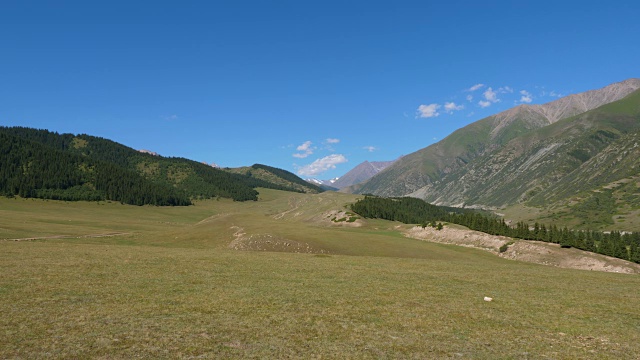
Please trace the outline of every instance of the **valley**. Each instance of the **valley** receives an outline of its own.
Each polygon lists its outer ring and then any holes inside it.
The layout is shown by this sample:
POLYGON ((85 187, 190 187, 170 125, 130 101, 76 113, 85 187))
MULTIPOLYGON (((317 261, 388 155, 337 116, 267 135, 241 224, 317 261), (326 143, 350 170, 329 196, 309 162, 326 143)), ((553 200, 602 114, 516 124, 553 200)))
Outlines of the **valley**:
MULTIPOLYGON (((66 202, 36 199, 0 198, 0 239, 29 239, 24 241, 0 240, 0 265, 3 276, 0 280, 0 358, 41 357, 263 357, 312 358, 321 354, 339 358, 471 357, 475 358, 536 357, 575 358, 595 357, 634 358, 640 355, 636 313, 640 298, 634 290, 640 283, 638 275, 569 269, 500 258, 493 251, 407 238, 414 226, 389 221, 358 218, 350 223, 337 221, 337 216, 351 216, 346 206, 360 196, 336 193, 304 194, 259 188, 259 201, 201 200, 188 207, 131 206, 113 202, 66 202), (483 302, 484 295, 495 299, 491 302, 483 302)), ((421 237, 435 240, 447 231, 469 231, 448 224, 442 233, 421 237)), ((562 249, 565 260, 574 258, 574 249, 562 249)), ((514 244, 505 256, 518 249, 514 244)))

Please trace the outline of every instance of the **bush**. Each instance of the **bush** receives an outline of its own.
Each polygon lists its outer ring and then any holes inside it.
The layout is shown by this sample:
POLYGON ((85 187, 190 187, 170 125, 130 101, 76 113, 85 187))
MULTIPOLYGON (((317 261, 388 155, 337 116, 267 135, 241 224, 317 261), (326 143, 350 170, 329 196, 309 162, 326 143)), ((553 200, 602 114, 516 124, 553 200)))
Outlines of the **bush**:
POLYGON ((512 241, 509 242, 504 244, 499 248, 499 252, 502 253, 506 252, 508 249, 510 245, 514 244, 514 242, 512 241))

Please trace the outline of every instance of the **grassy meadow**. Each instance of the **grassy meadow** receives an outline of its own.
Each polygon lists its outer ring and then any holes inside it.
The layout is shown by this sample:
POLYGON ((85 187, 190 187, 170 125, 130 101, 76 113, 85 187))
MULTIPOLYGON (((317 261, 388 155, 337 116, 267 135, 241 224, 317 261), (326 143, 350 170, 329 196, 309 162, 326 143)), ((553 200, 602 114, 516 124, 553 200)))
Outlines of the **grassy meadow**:
POLYGON ((640 286, 639 276, 563 269, 506 260, 480 250, 408 239, 400 233, 406 224, 361 219, 351 224, 330 221, 357 197, 335 193, 308 195, 261 189, 259 202, 201 201, 194 206, 169 208, 128 206, 117 203, 80 203, 0 198, 0 239, 39 238, 32 240, 0 240, 0 358, 21 359, 54 358, 92 358, 115 359, 146 358, 364 358, 387 359, 407 358, 538 359, 636 359, 640 357, 640 286), (491 302, 483 302, 484 295, 495 299, 491 302))

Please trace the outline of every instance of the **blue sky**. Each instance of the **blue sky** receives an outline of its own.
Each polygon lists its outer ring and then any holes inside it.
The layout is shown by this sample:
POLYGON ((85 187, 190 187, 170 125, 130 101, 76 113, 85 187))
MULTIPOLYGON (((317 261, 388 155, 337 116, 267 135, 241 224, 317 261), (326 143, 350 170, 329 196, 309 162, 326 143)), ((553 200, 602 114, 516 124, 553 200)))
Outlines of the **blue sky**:
POLYGON ((598 88, 632 77, 640 77, 640 3, 636 1, 495 1, 236 1, 128 2, 4 1, 0 4, 0 125, 43 128, 62 133, 83 133, 108 138, 131 147, 231 167, 263 163, 295 172, 304 177, 330 178, 339 176, 364 160, 390 160, 430 145, 467 124, 522 103, 546 103, 562 95, 598 88))

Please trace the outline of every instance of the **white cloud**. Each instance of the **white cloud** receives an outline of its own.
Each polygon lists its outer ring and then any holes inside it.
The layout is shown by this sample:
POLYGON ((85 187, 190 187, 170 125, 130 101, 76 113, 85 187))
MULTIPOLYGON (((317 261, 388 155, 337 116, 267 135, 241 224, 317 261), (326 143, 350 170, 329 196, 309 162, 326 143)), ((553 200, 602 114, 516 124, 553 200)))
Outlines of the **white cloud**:
POLYGON ((497 93, 493 91, 491 87, 489 87, 483 94, 486 100, 492 103, 495 103, 500 101, 497 97, 497 93))
POLYGON ((163 120, 170 121, 174 121, 178 120, 178 116, 174 114, 172 115, 162 117, 165 119, 163 120))
POLYGON ((297 147, 296 150, 301 151, 301 153, 295 153, 294 152, 293 157, 300 158, 305 158, 312 154, 313 154, 314 148, 311 147, 312 143, 311 141, 307 141, 297 147))
POLYGON ((559 97, 557 98, 564 97, 564 95, 559 93, 554 92, 556 91, 552 91, 548 94, 553 97, 559 97))
POLYGON ((420 105, 418 108, 417 112, 418 116, 417 117, 423 118, 427 118, 436 117, 440 115, 437 110, 442 106, 438 104, 433 103, 435 104, 424 105, 420 105))
POLYGON ((446 102, 444 106, 444 108, 447 113, 451 114, 455 111, 458 111, 464 109, 464 105, 457 105, 453 102, 446 102))
POLYGON ((340 141, 339 139, 335 138, 327 138, 326 141, 326 143, 333 144, 339 143, 340 141))
POLYGON ((377 148, 373 146, 366 146, 362 148, 366 150, 369 152, 375 152, 373 151, 377 150, 377 148))
POLYGON ((323 158, 315 160, 315 161, 298 169, 297 174, 304 176, 316 176, 325 172, 331 169, 335 169, 337 164, 344 163, 348 161, 343 155, 339 154, 333 154, 323 158))
POLYGON ((522 95, 520 100, 519 101, 519 102, 524 103, 531 103, 532 101, 532 94, 525 90, 521 90, 520 93, 522 95))
POLYGON ((485 108, 491 105, 491 102, 487 101, 484 101, 482 100, 477 103, 481 106, 479 107, 485 108))
POLYGON ((485 86, 484 84, 477 84, 471 87, 466 91, 468 91, 472 92, 477 90, 485 86))
POLYGON ((473 96, 471 95, 467 95, 466 98, 467 101, 471 102, 473 100, 473 96))
POLYGON ((513 88, 508 87, 510 86, 504 86, 506 87, 501 87, 498 89, 498 93, 512 93, 514 92, 513 88))

